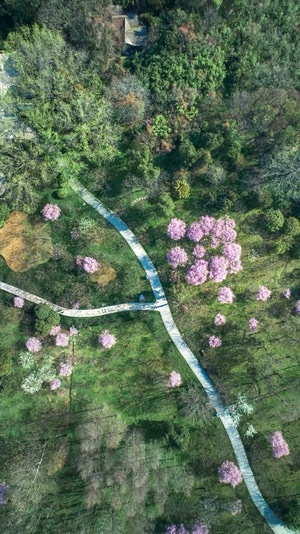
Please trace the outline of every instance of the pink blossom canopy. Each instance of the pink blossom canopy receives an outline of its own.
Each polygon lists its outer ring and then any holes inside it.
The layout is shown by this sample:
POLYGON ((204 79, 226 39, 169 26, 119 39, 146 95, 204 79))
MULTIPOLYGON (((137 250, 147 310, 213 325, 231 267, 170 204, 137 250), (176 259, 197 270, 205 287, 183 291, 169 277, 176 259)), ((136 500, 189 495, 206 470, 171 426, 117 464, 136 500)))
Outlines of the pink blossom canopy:
POLYGON ((218 469, 219 479, 220 482, 225 484, 229 484, 235 487, 242 482, 242 475, 240 470, 239 469, 233 462, 229 461, 225 461, 218 469))
POLYGON ((14 307, 19 308, 23 308, 25 302, 23 298, 16 296, 18 297, 14 297, 14 307))
POLYGON ((192 264, 190 268, 188 270, 186 276, 186 281, 191 285, 201 285, 207 280, 208 272, 208 262, 204 260, 196 260, 194 264, 192 264))
POLYGON ((295 305, 295 313, 298 315, 300 315, 300 300, 298 300, 295 305))
POLYGON ((192 527, 191 534, 209 534, 209 529, 208 525, 202 522, 196 522, 192 527))
POLYGON ((64 376, 70 376, 72 374, 73 366, 71 364, 67 363, 62 363, 61 362, 60 367, 59 375, 64 376))
POLYGON ((206 248, 200 245, 196 245, 194 248, 192 253, 195 258, 200 259, 204 257, 207 251, 206 252, 206 248))
POLYGON ((248 326, 249 324, 249 328, 251 331, 256 333, 257 332, 257 328, 259 321, 254 318, 251 318, 249 321, 248 326))
POLYGON ((281 432, 277 431, 272 434, 270 438, 270 442, 272 447, 272 452, 273 456, 277 459, 281 458, 283 456, 289 455, 290 453, 288 445, 284 439, 281 432))
POLYGON ((174 268, 178 267, 179 265, 183 266, 187 263, 188 259, 187 255, 185 251, 185 250, 178 246, 176 246, 169 251, 167 255, 167 260, 173 269, 174 268))
POLYGON ((271 294, 271 292, 267 287, 263 286, 259 286, 259 288, 256 299, 258 301, 266 301, 270 298, 271 294))
POLYGON ((179 387, 182 383, 182 379, 180 373, 175 372, 177 371, 172 371, 169 377, 169 382, 168 386, 173 388, 175 387, 179 387))
POLYGON ((209 267, 210 270, 209 275, 210 279, 214 282, 221 282, 226 279, 227 275, 227 262, 225 258, 221 256, 212 256, 210 260, 209 267))
POLYGON ((187 229, 186 234, 187 236, 191 241, 198 242, 201 240, 204 234, 203 235, 201 224, 200 222, 193 222, 187 229))
POLYGON ((57 389, 61 386, 61 380, 57 378, 53 379, 50 383, 50 389, 53 391, 57 389))
POLYGON ((221 346, 222 344, 222 343, 221 339, 215 336, 215 335, 211 335, 213 336, 210 336, 208 342, 210 347, 213 348, 217 348, 221 346))
POLYGON ((61 326, 57 325, 56 326, 52 326, 52 327, 49 333, 51 336, 55 336, 59 334, 61 331, 61 326))
POLYGON ((86 256, 77 256, 76 261, 76 265, 83 269, 85 272, 90 274, 94 273, 99 270, 100 265, 98 261, 94 258, 86 256))
POLYGON ((172 218, 169 223, 167 230, 167 236, 173 240, 177 241, 178 240, 182 239, 185 235, 186 229, 186 223, 182 220, 178 218, 172 218))
POLYGON ((291 296, 291 292, 290 289, 287 289, 282 292, 282 296, 289 300, 291 296))
POLYGON ((109 333, 109 330, 104 330, 99 337, 99 344, 104 348, 110 349, 116 342, 116 340, 115 336, 109 333))
POLYGON ((199 220, 201 226, 201 230, 204 236, 208 236, 211 233, 214 226, 216 222, 216 219, 207 215, 203 216, 201 216, 199 220))
POLYGON ((41 342, 38 338, 34 337, 30 337, 26 342, 26 347, 29 352, 39 352, 41 349, 42 347, 42 343, 41 342))
POLYGON ((214 323, 217 327, 218 326, 224 325, 226 323, 226 319, 225 316, 219 313, 215 316, 214 323))
POLYGON ((43 216, 46 220, 51 221, 58 219, 61 213, 61 209, 57 205, 48 203, 48 204, 45 205, 42 211, 43 216))
POLYGON ((69 340, 69 336, 67 334, 63 333, 60 333, 56 336, 55 341, 56 346, 60 346, 64 347, 68 345, 69 340))
POLYGON ((234 298, 234 295, 231 289, 228 287, 223 286, 223 287, 220 288, 219 293, 218 299, 220 303, 224 304, 228 303, 232 303, 234 298))
POLYGON ((75 336, 78 335, 78 329, 73 326, 71 326, 69 330, 71 336, 75 336))

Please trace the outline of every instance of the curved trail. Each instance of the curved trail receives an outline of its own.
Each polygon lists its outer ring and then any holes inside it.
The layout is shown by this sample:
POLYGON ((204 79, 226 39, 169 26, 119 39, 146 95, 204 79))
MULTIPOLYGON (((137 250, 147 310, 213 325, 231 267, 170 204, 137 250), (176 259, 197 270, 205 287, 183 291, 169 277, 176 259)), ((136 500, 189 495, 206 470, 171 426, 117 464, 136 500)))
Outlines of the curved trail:
POLYGON ((115 227, 126 241, 138 259, 145 271, 156 299, 156 303, 127 303, 94 309, 82 310, 68 309, 49 302, 42 298, 4 283, 0 281, 0 289, 21 297, 37 304, 47 304, 54 310, 63 315, 73 317, 94 317, 123 311, 138 310, 158 311, 170 337, 204 389, 221 421, 230 440, 240 469, 252 500, 259 511, 275 534, 293 534, 292 530, 288 529, 273 511, 263 497, 258 487, 247 457, 241 438, 233 423, 232 418, 228 415, 219 395, 210 379, 182 337, 174 321, 169 307, 157 272, 151 260, 133 233, 126 224, 108 209, 76 180, 72 179, 69 184, 75 192, 79 194, 84 201, 90 205, 102 216, 115 227))

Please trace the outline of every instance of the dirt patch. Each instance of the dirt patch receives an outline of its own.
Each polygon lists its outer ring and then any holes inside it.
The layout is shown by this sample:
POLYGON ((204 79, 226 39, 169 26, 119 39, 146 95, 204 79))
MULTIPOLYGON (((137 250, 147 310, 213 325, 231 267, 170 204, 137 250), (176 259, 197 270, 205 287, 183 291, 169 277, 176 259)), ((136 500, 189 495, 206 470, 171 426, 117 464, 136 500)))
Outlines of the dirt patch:
POLYGON ((48 261, 52 254, 53 246, 51 238, 51 228, 49 223, 41 223, 31 224, 28 219, 28 214, 21 212, 11 212, 4 226, 0 231, 0 253, 4 258, 9 268, 15 272, 22 272, 27 271, 36 266, 48 261))
POLYGON ((101 263, 100 267, 98 271, 90 275, 89 277, 91 281, 97 283, 102 286, 106 286, 109 282, 113 281, 116 277, 116 273, 115 269, 112 268, 110 264, 101 262, 101 263))

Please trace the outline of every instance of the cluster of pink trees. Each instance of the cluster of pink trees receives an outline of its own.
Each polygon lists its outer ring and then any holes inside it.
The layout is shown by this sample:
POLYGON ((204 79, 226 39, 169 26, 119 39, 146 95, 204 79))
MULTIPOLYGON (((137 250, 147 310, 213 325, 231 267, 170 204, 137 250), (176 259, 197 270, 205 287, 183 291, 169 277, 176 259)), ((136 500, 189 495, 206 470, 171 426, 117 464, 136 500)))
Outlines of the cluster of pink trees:
MULTIPOLYGON (((237 235, 235 229, 235 220, 228 218, 222 218, 218 219, 205 215, 187 227, 186 223, 182 220, 177 218, 172 218, 168 225, 167 234, 172 240, 177 241, 185 237, 195 243, 199 243, 203 238, 205 246, 197 244, 194 248, 192 254, 196 260, 189 268, 186 274, 186 281, 192 285, 202 285, 208 278, 214 282, 221 282, 226 279, 228 274, 234 274, 238 272, 242 269, 241 260, 241 246, 235 242, 237 235), (221 246, 222 255, 213 255, 206 260, 201 259, 208 255, 207 247, 214 249, 221 246)), ((181 247, 174 247, 167 255, 167 262, 174 268, 186 265, 188 258, 186 252, 181 247)))
POLYGON ((225 484, 229 484, 234 487, 235 487, 241 483, 243 479, 242 476, 241 472, 237 466, 232 462, 227 460, 228 461, 223 462, 221 466, 218 469, 219 480, 220 482, 225 484))
POLYGON ((183 523, 177 526, 176 524, 169 525, 166 529, 165 534, 209 534, 209 529, 208 525, 201 521, 198 521, 191 526, 191 530, 187 530, 183 523))
POLYGON ((116 342, 116 337, 108 332, 110 331, 108 330, 104 330, 99 337, 99 340, 98 338, 99 343, 103 348, 110 349, 116 342))
POLYGON ((270 442, 272 447, 272 453, 274 457, 274 458, 278 459, 282 457, 290 454, 289 448, 280 431, 277 431, 272 434, 270 438, 270 442))
POLYGON ((178 387, 182 384, 182 379, 180 373, 175 372, 177 371, 172 371, 170 374, 169 379, 168 386, 173 388, 178 387))
POLYGON ((59 218, 59 217, 61 213, 61 209, 57 205, 47 203, 42 210, 42 214, 45 220, 49 221, 53 221, 59 218))
POLYGON ((36 353, 40 351, 42 347, 42 343, 41 342, 38 338, 34 337, 32 337, 28 339, 25 344, 28 351, 31 352, 36 353))
POLYGON ((87 273, 91 274, 94 273, 99 270, 100 265, 98 261, 95 258, 86 256, 77 256, 76 261, 76 265, 81 268, 87 273))

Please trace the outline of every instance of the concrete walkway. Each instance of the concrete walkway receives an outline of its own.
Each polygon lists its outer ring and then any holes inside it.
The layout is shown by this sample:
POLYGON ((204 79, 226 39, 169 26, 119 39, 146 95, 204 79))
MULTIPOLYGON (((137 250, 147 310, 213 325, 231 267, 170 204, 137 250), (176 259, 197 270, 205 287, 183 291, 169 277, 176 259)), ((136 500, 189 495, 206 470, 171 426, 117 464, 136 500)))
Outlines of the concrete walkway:
POLYGON ((152 288, 156 301, 161 306, 157 309, 160 313, 166 329, 170 337, 204 389, 217 413, 231 442, 236 458, 238 464, 249 492, 251 499, 272 530, 277 534, 292 534, 293 531, 287 528, 284 524, 272 510, 263 497, 258 487, 250 465, 248 461, 244 447, 238 431, 234 425, 232 419, 227 413, 219 395, 213 384, 193 353, 189 348, 178 330, 174 321, 169 307, 157 272, 152 262, 134 234, 122 220, 109 210, 93 195, 76 180, 72 179, 70 183, 71 188, 80 195, 83 200, 91 206, 110 223, 114 226, 126 241, 135 254, 145 271, 152 288))
POLYGON ((223 425, 230 440, 240 469, 252 500, 259 511, 275 534, 293 534, 276 515, 264 499, 258 487, 246 455, 242 441, 232 419, 227 413, 219 395, 213 384, 193 353, 186 344, 175 324, 169 307, 157 272, 153 264, 133 233, 126 224, 108 209, 76 180, 72 179, 69 184, 75 192, 79 194, 84 201, 90 205, 116 228, 134 252, 144 269, 156 299, 156 303, 128 303, 94 309, 82 310, 67 309, 52 303, 42 298, 4 283, 0 281, 0 289, 21 297, 37 304, 47 304, 53 309, 64 316, 77 317, 94 317, 123 311, 138 310, 158 311, 170 337, 196 377, 203 387, 223 425))

